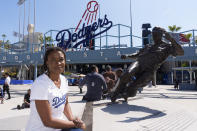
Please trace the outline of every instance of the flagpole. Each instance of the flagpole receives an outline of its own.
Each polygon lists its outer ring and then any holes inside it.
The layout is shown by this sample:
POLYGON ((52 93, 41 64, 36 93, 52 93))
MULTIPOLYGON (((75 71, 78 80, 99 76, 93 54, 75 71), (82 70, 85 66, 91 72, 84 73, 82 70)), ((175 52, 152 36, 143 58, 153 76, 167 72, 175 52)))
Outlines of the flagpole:
POLYGON ((21 19, 20 21, 21 14, 21 10, 19 6, 19 35, 18 33, 19 41, 20 43, 20 25, 21 21, 20 23, 21 19))
POLYGON ((133 47, 133 43, 132 34, 133 36, 132 31, 132 15, 131 4, 131 0, 130 1, 130 23, 131 21, 130 25, 131 23, 130 27, 131 25, 130 29, 131 41, 131 45, 129 46, 133 47))
POLYGON ((30 8, 31 4, 30 0, 29 1, 29 5, 28 18, 28 26, 30 23, 30 8))
POLYGON ((25 6, 25 0, 24 2, 24 14, 23 27, 23 42, 24 40, 25 27, 25 20, 26 16, 25 18, 26 13, 25 9, 26 11, 25 6))
POLYGON ((30 20, 30 7, 31 5, 30 0, 29 1, 29 6, 28 19, 28 27, 27 25, 28 31, 28 44, 27 42, 28 46, 28 49, 27 49, 29 52, 30 44, 30 38, 29 37, 30 33, 29 35, 30 28, 29 30, 30 26, 29 28, 30 20))
MULTIPOLYGON (((102 47, 101 42, 101 33, 100 35, 100 51, 101 49, 101 45, 102 47)), ((100 18, 100 3, 99 5, 99 20, 100 18)), ((100 31, 101 32, 101 27, 99 25, 100 31)))
POLYGON ((33 42, 34 44, 35 31, 35 23, 36 11, 35 4, 35 0, 34 1, 34 24, 33 37, 33 42))

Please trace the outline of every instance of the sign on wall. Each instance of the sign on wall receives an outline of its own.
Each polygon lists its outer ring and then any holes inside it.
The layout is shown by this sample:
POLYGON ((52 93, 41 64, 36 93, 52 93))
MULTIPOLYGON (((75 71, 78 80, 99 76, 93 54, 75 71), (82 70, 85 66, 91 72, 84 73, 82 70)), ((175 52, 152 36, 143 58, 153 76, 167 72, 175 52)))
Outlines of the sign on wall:
POLYGON ((95 39, 95 37, 107 31, 111 28, 113 24, 112 21, 108 20, 107 15, 103 15, 105 16, 102 18, 98 18, 97 20, 98 8, 99 10, 99 5, 97 1, 93 1, 91 0, 87 5, 87 7, 82 16, 82 17, 78 23, 74 33, 67 29, 59 31, 56 36, 56 40, 58 43, 58 47, 60 47, 64 49, 71 48, 76 48, 80 45, 84 45, 82 46, 85 47, 89 46, 89 41, 93 39, 95 39), (72 43, 76 43, 74 45, 70 44, 72 43), (81 26, 82 26, 82 28, 78 28, 81 26))

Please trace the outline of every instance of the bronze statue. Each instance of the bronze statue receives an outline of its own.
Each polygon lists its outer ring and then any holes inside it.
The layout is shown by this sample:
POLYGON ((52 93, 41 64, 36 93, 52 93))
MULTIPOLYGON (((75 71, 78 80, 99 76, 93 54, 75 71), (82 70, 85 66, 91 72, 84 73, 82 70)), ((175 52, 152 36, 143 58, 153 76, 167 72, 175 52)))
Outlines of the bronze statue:
POLYGON ((121 59, 131 58, 132 59, 136 59, 136 61, 131 64, 128 68, 126 72, 122 75, 116 84, 113 90, 114 91, 111 96, 111 101, 114 103, 120 93, 126 102, 128 97, 133 97, 136 95, 138 87, 143 87, 147 85, 149 82, 153 80, 154 73, 160 66, 170 55, 175 56, 180 56, 184 55, 184 51, 180 45, 171 37, 169 33, 168 33, 163 29, 159 27, 154 27, 152 31, 152 38, 153 36, 154 45, 146 45, 144 48, 140 49, 138 53, 122 55, 121 59), (165 39, 170 42, 164 42, 161 38, 165 38, 165 39))

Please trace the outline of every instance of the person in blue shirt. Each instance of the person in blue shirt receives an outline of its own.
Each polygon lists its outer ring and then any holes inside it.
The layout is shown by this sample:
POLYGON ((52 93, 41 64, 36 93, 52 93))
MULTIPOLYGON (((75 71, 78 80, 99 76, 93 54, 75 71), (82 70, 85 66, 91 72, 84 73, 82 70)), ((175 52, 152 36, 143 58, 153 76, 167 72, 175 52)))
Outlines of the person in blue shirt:
POLYGON ((101 100, 101 98, 104 92, 105 94, 107 90, 107 86, 104 78, 101 74, 98 73, 98 67, 96 65, 92 65, 94 66, 91 66, 90 71, 91 69, 91 73, 87 74, 83 79, 84 80, 80 81, 79 86, 84 86, 86 83, 87 87, 87 92, 83 98, 82 100, 91 101, 97 101, 101 100))

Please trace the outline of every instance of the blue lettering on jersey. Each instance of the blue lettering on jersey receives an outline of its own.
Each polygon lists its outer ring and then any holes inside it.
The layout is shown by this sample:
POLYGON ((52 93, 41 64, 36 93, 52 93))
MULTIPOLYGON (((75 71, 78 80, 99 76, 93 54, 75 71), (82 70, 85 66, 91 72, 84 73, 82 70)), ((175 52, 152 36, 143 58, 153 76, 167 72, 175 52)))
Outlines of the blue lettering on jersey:
POLYGON ((55 108, 57 108, 63 104, 65 104, 66 100, 66 94, 61 97, 57 97, 53 98, 53 101, 52 106, 55 108))

